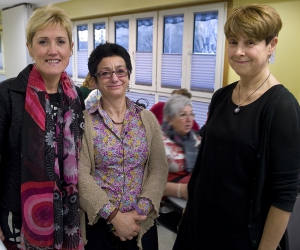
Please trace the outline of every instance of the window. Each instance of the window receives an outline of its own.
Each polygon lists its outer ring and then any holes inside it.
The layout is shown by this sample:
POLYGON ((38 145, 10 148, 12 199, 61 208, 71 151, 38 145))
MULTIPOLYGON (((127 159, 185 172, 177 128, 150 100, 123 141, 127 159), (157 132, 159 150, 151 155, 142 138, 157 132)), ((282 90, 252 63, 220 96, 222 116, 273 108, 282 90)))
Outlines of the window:
POLYGON ((194 34, 192 59, 191 68, 191 90, 196 91, 201 91, 214 92, 215 75, 216 61, 216 56, 218 20, 218 12, 214 11, 210 12, 194 13, 194 34))
POLYGON ((162 57, 161 80, 161 86, 164 88, 172 88, 172 89, 181 87, 182 73, 182 54, 183 34, 184 14, 179 15, 163 16, 163 49, 162 57))
POLYGON ((88 56, 95 47, 106 41, 113 42, 121 45, 129 52, 133 69, 130 78, 130 91, 126 94, 134 101, 142 97, 149 101, 149 108, 160 99, 166 101, 173 89, 186 88, 192 93, 193 108, 196 114, 196 120, 201 127, 206 120, 208 106, 213 93, 222 86, 225 39, 223 28, 226 19, 227 3, 214 3, 216 4, 199 5, 190 7, 116 16, 75 22, 74 31, 75 35, 74 54, 68 70, 77 84, 82 83, 87 73, 87 64, 88 56))
POLYGON ((115 42, 123 47, 128 51, 129 49, 129 22, 128 20, 125 20, 121 21, 115 21, 115 42))
POLYGON ((97 23, 93 24, 94 41, 94 48, 95 48, 100 44, 102 44, 106 42, 106 35, 105 22, 101 22, 103 23, 97 23))
POLYGON ((130 52, 132 56, 133 72, 131 81, 131 85, 134 90, 155 92, 157 88, 156 87, 156 60, 157 48, 156 44, 157 38, 157 12, 147 12, 149 13, 136 14, 131 16, 132 28, 131 36, 133 37, 132 42, 132 48, 133 48, 130 52))
POLYGON ((88 25, 86 24, 82 24, 84 25, 78 25, 77 28, 77 77, 80 78, 85 78, 88 73, 88 68, 87 64, 88 56, 88 25))
POLYGON ((152 73, 153 61, 152 63, 153 57, 153 17, 150 18, 141 18, 136 20, 136 28, 137 30, 136 35, 137 41, 136 45, 135 62, 135 84, 140 85, 152 86, 152 73))

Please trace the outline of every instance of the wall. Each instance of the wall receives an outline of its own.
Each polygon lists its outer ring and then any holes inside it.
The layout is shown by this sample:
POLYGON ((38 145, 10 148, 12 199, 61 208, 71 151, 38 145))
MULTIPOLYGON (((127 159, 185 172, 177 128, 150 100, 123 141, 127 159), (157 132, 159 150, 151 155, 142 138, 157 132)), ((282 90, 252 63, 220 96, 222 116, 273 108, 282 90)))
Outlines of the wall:
MULTIPOLYGON (((272 6, 278 11, 282 18, 283 22, 283 28, 279 35, 279 42, 276 51, 275 63, 270 65, 271 71, 281 83, 285 85, 295 96, 300 101, 300 68, 298 59, 300 58, 300 50, 298 45, 300 40, 300 0, 262 0, 258 1, 252 0, 233 0, 233 6, 244 5, 242 4, 258 2, 268 4, 272 6)), ((106 16, 114 14, 135 12, 142 11, 148 11, 155 9, 180 6, 186 4, 199 4, 215 2, 217 1, 191 0, 137 0, 129 0, 125 1, 115 0, 106 1, 92 0, 71 0, 73 1, 58 4, 56 5, 66 10, 71 19, 76 20, 92 17, 106 16)), ((240 78, 235 73, 228 65, 227 60, 226 63, 224 75, 228 76, 224 81, 230 83, 240 78)))
POLYGON ((21 70, 32 61, 29 55, 26 45, 26 38, 25 31, 27 22, 33 11, 32 6, 27 4, 23 4, 2 11, 3 33, 3 39, 4 55, 10 55, 5 57, 5 77, 9 78, 17 76, 21 70), (15 27, 12 29, 9 27, 15 27))
POLYGON ((112 15, 116 15, 120 13, 130 13, 142 11, 148 11, 155 10, 163 8, 180 6, 188 4, 199 4, 217 2, 227 2, 229 1, 215 0, 150 0, 111 0, 107 1, 91 0, 70 0, 72 1, 57 4, 55 5, 62 8, 66 11, 70 18, 74 20, 82 19, 88 17, 96 17, 112 15))

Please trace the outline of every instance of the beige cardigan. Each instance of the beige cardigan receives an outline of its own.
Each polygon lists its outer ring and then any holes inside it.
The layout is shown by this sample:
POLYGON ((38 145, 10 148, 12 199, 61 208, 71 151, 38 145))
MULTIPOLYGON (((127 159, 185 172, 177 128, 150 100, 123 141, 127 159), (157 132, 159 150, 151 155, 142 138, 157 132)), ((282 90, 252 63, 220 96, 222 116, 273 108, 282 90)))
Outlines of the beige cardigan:
MULTIPOLYGON (((142 221, 141 226, 141 231, 137 238, 139 249, 142 249, 141 242, 142 235, 154 224, 154 219, 159 216, 158 211, 159 211, 160 203, 167 180, 168 170, 168 165, 163 142, 161 136, 160 127, 154 115, 149 110, 141 110, 141 118, 146 130, 146 134, 149 152, 143 179, 142 190, 140 197, 148 198, 153 204, 154 208, 148 215, 146 220, 142 221)), ((109 202, 108 196, 94 180, 95 163, 94 162, 94 145, 92 121, 90 115, 84 110, 85 122, 85 126, 80 156, 79 169, 79 200, 81 209, 81 227, 82 235, 85 245, 87 242, 86 238, 85 217, 85 213, 86 211, 89 223, 91 225, 96 223, 100 217, 98 213, 103 206, 109 202)))

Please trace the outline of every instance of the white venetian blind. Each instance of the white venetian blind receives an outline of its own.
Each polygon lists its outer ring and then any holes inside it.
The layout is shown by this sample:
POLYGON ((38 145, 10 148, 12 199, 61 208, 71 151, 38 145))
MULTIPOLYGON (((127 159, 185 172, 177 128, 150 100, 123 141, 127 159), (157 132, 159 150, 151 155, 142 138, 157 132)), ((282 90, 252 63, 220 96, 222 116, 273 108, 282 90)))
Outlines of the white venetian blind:
POLYGON ((193 54, 192 56, 191 77, 191 90, 196 91, 205 91, 212 92, 214 91, 215 75, 215 60, 216 56, 213 54, 193 54))
POLYGON ((152 84, 152 65, 153 55, 151 51, 150 53, 144 52, 136 52, 135 63, 136 63, 135 68, 135 80, 136 84, 143 85, 151 86, 152 84))
POLYGON ((162 57, 162 64, 161 83, 162 87, 173 88, 179 88, 181 87, 182 69, 182 54, 163 54, 162 57))

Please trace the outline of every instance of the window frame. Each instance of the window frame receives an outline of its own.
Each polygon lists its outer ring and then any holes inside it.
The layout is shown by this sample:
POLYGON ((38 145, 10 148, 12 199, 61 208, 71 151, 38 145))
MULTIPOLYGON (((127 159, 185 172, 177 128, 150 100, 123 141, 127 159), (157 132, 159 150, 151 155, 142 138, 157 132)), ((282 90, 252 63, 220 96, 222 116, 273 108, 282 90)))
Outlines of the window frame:
POLYGON ((170 94, 173 90, 173 88, 165 88, 161 86, 161 74, 162 64, 164 25, 164 16, 184 14, 182 56, 182 69, 181 88, 187 88, 191 92, 193 97, 196 97, 207 102, 209 101, 216 90, 222 87, 223 81, 225 46, 225 36, 223 30, 224 25, 226 21, 227 3, 223 2, 224 3, 219 3, 203 5, 159 11, 158 19, 157 60, 157 91, 160 93, 166 93, 170 94), (190 82, 191 80, 191 72, 194 36, 194 14, 209 11, 218 11, 218 25, 217 40, 215 74, 214 91, 212 92, 196 91, 192 91, 190 82))
POLYGON ((136 67, 136 60, 137 32, 137 21, 138 19, 147 18, 153 18, 153 31, 152 58, 152 85, 150 86, 144 85, 140 85, 135 83, 135 74, 132 74, 131 85, 133 89, 140 90, 156 91, 157 80, 156 77, 156 69, 155 64, 156 66, 157 45, 155 41, 157 41, 157 12, 146 12, 148 13, 144 13, 136 14, 132 15, 132 35, 134 38, 132 44, 132 65, 134 70, 136 67))
POLYGON ((224 62, 225 49, 225 45, 226 39, 224 33, 224 26, 226 21, 227 7, 226 2, 224 7, 224 3, 217 3, 215 4, 205 5, 192 8, 191 6, 188 11, 193 14, 188 16, 189 27, 194 27, 194 14, 204 12, 213 11, 218 10, 218 25, 217 40, 215 73, 215 79, 214 88, 213 92, 195 91, 190 90, 191 88, 190 84, 191 82, 191 68, 193 44, 193 30, 190 29, 188 34, 187 36, 189 39, 187 46, 192 49, 186 53, 189 58, 187 61, 187 72, 190 72, 186 76, 186 88, 189 89, 192 94, 192 96, 197 97, 207 98, 211 99, 212 96, 215 91, 223 86, 224 62))
POLYGON ((106 37, 106 41, 108 36, 109 31, 108 26, 108 18, 96 18, 98 19, 93 19, 77 21, 73 23, 73 37, 74 41, 73 50, 74 51, 73 58, 72 66, 73 68, 73 75, 72 79, 78 84, 80 85, 84 82, 85 78, 78 77, 78 67, 77 63, 78 53, 77 54, 78 48, 78 41, 77 26, 83 25, 87 25, 88 27, 88 58, 94 48, 94 35, 93 24, 96 23, 105 23, 106 37))

